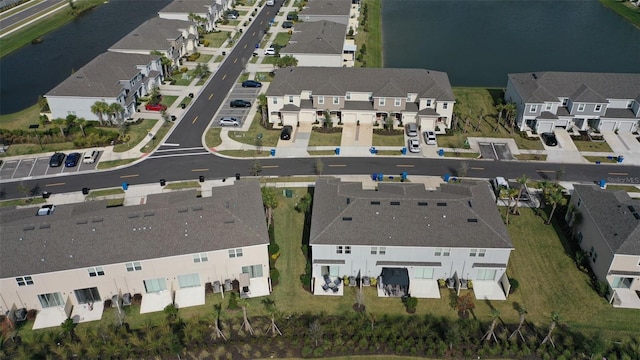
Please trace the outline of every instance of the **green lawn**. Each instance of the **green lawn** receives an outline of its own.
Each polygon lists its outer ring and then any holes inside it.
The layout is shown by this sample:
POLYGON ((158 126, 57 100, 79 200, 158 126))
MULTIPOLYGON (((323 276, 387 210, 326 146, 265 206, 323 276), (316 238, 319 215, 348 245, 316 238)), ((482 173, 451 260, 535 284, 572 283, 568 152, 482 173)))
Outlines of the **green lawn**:
POLYGON ((594 162, 609 163, 617 163, 617 158, 615 157, 610 158, 606 156, 584 156, 585 159, 591 162, 596 163, 594 162))
POLYGON ((178 97, 177 96, 163 95, 162 98, 161 103, 169 107, 176 101, 178 97))
POLYGON ((195 61, 205 63, 210 61, 213 57, 213 55, 209 54, 201 54, 199 58, 195 61))
POLYGON ((205 139, 205 146, 208 148, 214 148, 218 146, 222 143, 222 141, 220 137, 221 128, 211 128, 206 132, 205 139))
POLYGON ((88 198, 92 198, 104 196, 115 195, 120 195, 120 194, 124 195, 124 190, 121 188, 110 188, 112 189, 107 189, 91 191, 87 197, 88 198))
POLYGON ((209 41, 209 43, 208 47, 219 48, 222 46, 222 45, 229 37, 230 32, 226 31, 221 31, 219 32, 209 33, 204 35, 204 39, 209 41))
POLYGON ((445 157, 467 158, 477 159, 481 155, 478 153, 470 152, 472 153, 466 152, 457 152, 445 151, 444 156, 445 157))
POLYGON ((601 4, 617 13, 638 28, 640 28, 640 8, 632 5, 630 1, 606 0, 600 0, 601 4))
POLYGON ((0 208, 3 207, 11 207, 29 205, 45 203, 47 201, 46 200, 40 197, 33 197, 35 198, 27 199, 20 199, 8 200, 0 201, 0 208))
POLYGON ((229 131, 229 137, 234 140, 249 145, 256 145, 256 139, 260 133, 262 135, 262 144, 263 148, 272 147, 276 147, 280 134, 280 130, 276 129, 266 129, 260 124, 261 118, 261 114, 257 111, 253 120, 252 120, 250 128, 246 131, 229 131))
MULTIPOLYGON (((358 51, 360 51, 361 45, 359 44, 366 44, 366 52, 364 58, 364 62, 357 62, 355 66, 377 68, 383 67, 382 47, 383 43, 382 34, 382 18, 381 14, 382 0, 371 0, 366 2, 368 9, 368 17, 366 26, 359 26, 358 33, 355 38, 358 46, 358 51), (365 27, 369 31, 364 31, 365 27)), ((360 20, 363 16, 361 10, 360 17, 360 20)))
POLYGON ((200 189, 201 187, 199 182, 197 181, 184 181, 180 182, 175 182, 167 184, 164 188, 167 189, 171 189, 175 190, 180 189, 184 189, 195 188, 200 189))
POLYGON ((263 149, 260 153, 256 150, 225 150, 217 152, 220 153, 218 154, 234 157, 268 157, 270 156, 269 149, 263 149))
POLYGON ((43 143, 41 147, 39 144, 16 144, 10 145, 6 151, 0 155, 0 157, 5 157, 21 155, 35 154, 48 152, 57 151, 73 150, 78 148, 71 142, 64 142, 62 143, 53 143, 47 144, 43 143))
POLYGON ((380 135, 373 132, 372 139, 372 146, 401 146, 406 145, 404 142, 404 135, 380 135))
POLYGON ((610 147, 606 141, 594 142, 596 141, 583 141, 573 140, 574 143, 579 151, 596 152, 614 152, 610 147))
POLYGON ((150 152, 161 144, 164 138, 173 125, 173 123, 165 121, 163 124, 154 136, 155 140, 153 139, 149 140, 146 145, 141 148, 141 153, 146 153, 150 152))
POLYGON ((287 45, 292 35, 285 32, 279 32, 276 36, 273 42, 273 44, 277 44, 283 47, 287 45))
POLYGON ((518 154, 513 156, 519 160, 527 160, 542 161, 546 161, 548 155, 544 154, 518 154))
POLYGON ((316 131, 312 131, 310 137, 308 146, 338 146, 341 144, 341 140, 342 132, 328 133, 323 133, 316 131))
POLYGON ((636 186, 628 185, 607 185, 607 189, 610 190, 623 190, 627 192, 640 192, 640 188, 636 186))
POLYGON ((124 152, 129 150, 136 145, 145 139, 150 131, 158 120, 152 119, 144 119, 139 123, 134 125, 130 125, 128 128, 129 141, 114 146, 114 152, 124 152))
POLYGON ((39 124, 39 117, 40 111, 39 106, 36 104, 25 109, 15 113, 11 114, 0 115, 0 128, 9 130, 24 129, 28 129, 29 125, 34 124, 39 124))
POLYGON ((100 161, 97 166, 97 169, 108 169, 122 165, 128 164, 137 160, 138 159, 119 159, 121 160, 105 161, 100 161))

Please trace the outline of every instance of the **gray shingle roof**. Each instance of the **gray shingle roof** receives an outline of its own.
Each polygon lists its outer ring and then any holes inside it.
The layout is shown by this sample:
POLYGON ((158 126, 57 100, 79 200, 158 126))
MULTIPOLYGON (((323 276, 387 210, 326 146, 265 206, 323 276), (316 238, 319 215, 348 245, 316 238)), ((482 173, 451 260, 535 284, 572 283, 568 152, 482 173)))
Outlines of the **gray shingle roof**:
POLYGON ((186 29, 195 23, 189 21, 173 20, 156 17, 146 21, 113 45, 110 49, 123 49, 158 50, 167 50, 171 45, 170 41, 176 40, 181 34, 180 29, 186 29))
POLYGON ((607 107, 606 112, 604 117, 619 118, 628 118, 626 119, 632 118, 638 117, 634 114, 632 109, 624 109, 608 108, 607 107))
POLYGON ((574 195, 581 199, 581 205, 578 211, 588 213, 593 220, 598 230, 602 235, 608 246, 614 254, 640 255, 640 220, 636 218, 628 207, 631 206, 640 214, 640 201, 631 199, 625 191, 617 191, 603 190, 594 185, 574 185, 574 195))
POLYGON ((288 54, 305 53, 312 54, 342 54, 347 29, 347 25, 326 21, 319 21, 315 22, 304 22, 297 24, 288 45, 281 49, 280 53, 284 55, 288 54))
POLYGON ((208 0, 177 0, 172 2, 168 5, 159 11, 159 13, 165 12, 176 13, 187 13, 185 14, 194 13, 204 13, 208 12, 208 7, 213 6, 214 1, 208 0))
POLYGON ((48 96, 72 96, 95 97, 114 97, 122 94, 123 86, 119 81, 124 81, 128 82, 141 71, 136 67, 146 65, 159 57, 153 55, 131 54, 111 52, 106 52, 99 55, 83 67, 74 73, 46 94, 48 96))
POLYGON ((307 2, 306 6, 300 13, 300 17, 307 15, 342 15, 349 16, 352 3, 351 0, 311 0, 307 2))
POLYGON ((538 72, 534 73, 514 73, 507 76, 525 102, 534 103, 540 103, 546 101, 557 101, 561 97, 566 97, 578 102, 605 102, 605 99, 634 99, 640 92, 640 74, 628 73, 597 73, 575 72, 538 72))
POLYGON ((436 191, 427 191, 423 184, 397 183, 378 183, 378 191, 362 190, 362 183, 342 182, 338 179, 320 178, 315 185, 310 236, 310 244, 380 246, 459 247, 496 248, 513 248, 505 226, 490 193, 489 185, 485 182, 471 183, 464 185, 444 184, 436 191))
POLYGON ((259 183, 252 180, 241 180, 232 186, 214 187, 212 197, 197 198, 195 191, 150 195, 145 205, 110 208, 103 201, 57 206, 54 214, 47 216, 35 216, 36 209, 4 210, 0 213, 0 226, 2 230, 2 250, 0 254, 0 277, 3 278, 110 264, 264 244, 268 244, 269 240, 266 226, 259 183))
POLYGON ((280 96, 292 94, 299 94, 304 90, 311 90, 314 95, 343 96, 348 92, 370 92, 375 96, 406 97, 408 93, 415 93, 424 98, 434 98, 440 101, 454 101, 455 99, 447 74, 443 72, 423 69, 366 68, 314 67, 294 67, 275 70, 276 75, 269 87, 266 96, 280 96), (389 92, 391 87, 397 88, 398 93, 393 94, 389 92))

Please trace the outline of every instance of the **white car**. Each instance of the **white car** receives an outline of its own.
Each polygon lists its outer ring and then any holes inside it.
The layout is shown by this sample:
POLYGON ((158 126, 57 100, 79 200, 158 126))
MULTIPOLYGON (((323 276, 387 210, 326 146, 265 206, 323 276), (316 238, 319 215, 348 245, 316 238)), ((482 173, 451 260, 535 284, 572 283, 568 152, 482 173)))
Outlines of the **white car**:
POLYGON ((232 126, 236 127, 240 125, 240 123, 237 118, 233 117, 223 117, 218 121, 218 125, 221 126, 232 126))
POLYGON ((419 140, 417 139, 412 139, 408 140, 408 147, 410 152, 413 153, 419 153, 420 151, 420 147, 419 140))
POLYGON ((82 162, 85 164, 93 164, 96 160, 98 155, 98 151, 94 150, 93 151, 89 151, 84 153, 82 162))
POLYGON ((430 145, 436 145, 437 143, 436 139, 436 135, 434 131, 426 131, 423 133, 424 137, 425 144, 430 145))
POLYGON ((274 48, 272 47, 268 47, 270 48, 265 49, 265 55, 276 55, 276 52, 274 48))

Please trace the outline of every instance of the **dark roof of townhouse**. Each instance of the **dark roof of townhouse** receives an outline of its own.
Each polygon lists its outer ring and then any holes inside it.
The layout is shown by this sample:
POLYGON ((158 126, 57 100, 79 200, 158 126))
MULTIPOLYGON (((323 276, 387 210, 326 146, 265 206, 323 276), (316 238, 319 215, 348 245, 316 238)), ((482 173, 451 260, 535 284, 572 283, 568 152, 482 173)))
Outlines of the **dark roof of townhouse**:
POLYGON ((121 81, 129 82, 134 76, 140 72, 138 67, 145 66, 159 57, 154 55, 133 54, 110 52, 106 52, 99 55, 87 64, 75 72, 70 76, 47 93, 46 96, 72 96, 95 97, 114 97, 121 94, 123 87, 121 81))
POLYGON ((640 255, 640 200, 631 199, 626 192, 621 190, 615 191, 601 189, 595 185, 574 185, 574 195, 581 199, 581 205, 577 210, 583 213, 583 218, 588 215, 595 225, 613 254, 640 255))
POLYGON ((305 22, 297 24, 295 29, 288 44, 279 51, 282 55, 290 54, 302 53, 315 54, 342 54, 347 29, 347 25, 326 21, 319 21, 315 22, 305 22))
POLYGON ((455 97, 452 90, 447 73, 443 72, 423 69, 375 68, 331 67, 295 67, 276 70, 274 79, 267 90, 266 96, 280 96, 294 94, 300 94, 303 90, 312 91, 313 95, 339 96, 351 92, 373 93, 373 97, 399 97, 406 98, 408 93, 414 93, 423 98, 433 98, 439 101, 454 101, 455 97))
POLYGON ((458 184, 444 184, 436 190, 426 190, 424 184, 400 183, 378 183, 377 190, 364 190, 361 183, 345 182, 332 178, 320 178, 315 184, 310 235, 310 244, 338 245, 386 246, 439 247, 498 248, 514 248, 492 196, 487 182, 473 182, 458 184))
POLYGON ((568 98, 575 102, 598 103, 606 102, 606 99, 635 99, 640 91, 640 74, 630 73, 599 73, 577 72, 536 72, 534 73, 519 73, 509 74, 508 78, 518 91, 524 102, 531 103, 539 103, 547 101, 558 101, 558 98, 568 98))
POLYGON ((57 206, 53 214, 45 216, 36 216, 37 208, 2 210, 0 214, 0 226, 2 230, 2 250, 0 254, 0 278, 67 270, 71 269, 205 252, 265 244, 269 242, 259 183, 255 180, 240 180, 231 186, 213 187, 211 197, 198 198, 195 191, 182 191, 165 194, 148 195, 145 205, 106 208, 106 201, 91 201, 83 203, 57 206))
POLYGON ((110 47, 110 49, 117 49, 150 50, 164 51, 170 48, 171 42, 177 39, 182 35, 181 30, 186 29, 195 23, 190 21, 174 20, 155 17, 145 22, 110 47))
POLYGON ((309 0, 306 4, 304 9, 298 14, 301 19, 306 15, 340 15, 349 16, 352 4, 352 0, 309 0))
POLYGON ((200 14, 208 12, 208 8, 213 6, 213 1, 207 0, 175 0, 160 10, 159 13, 193 13, 200 14))

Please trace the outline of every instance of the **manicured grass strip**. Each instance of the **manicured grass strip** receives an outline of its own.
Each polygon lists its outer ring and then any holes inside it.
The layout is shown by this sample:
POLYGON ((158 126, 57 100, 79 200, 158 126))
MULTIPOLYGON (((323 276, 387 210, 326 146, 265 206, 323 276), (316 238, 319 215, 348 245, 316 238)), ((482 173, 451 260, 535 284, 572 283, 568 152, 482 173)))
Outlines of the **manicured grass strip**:
POLYGON ((55 143, 47 144, 43 143, 42 146, 38 144, 16 144, 10 145, 6 151, 0 155, 0 157, 4 157, 21 155, 36 154, 57 151, 73 150, 77 147, 71 142, 64 142, 62 143, 55 143))
POLYGON ((640 28, 640 8, 633 6, 630 1, 606 0, 600 0, 600 3, 604 6, 612 10, 621 16, 638 28, 640 28))
POLYGON ((292 35, 286 32, 279 32, 276 36, 273 42, 273 44, 277 44, 283 47, 287 45, 292 35))
POLYGON ((625 185, 607 185, 607 187, 605 187, 609 190, 622 190, 628 192, 640 192, 640 188, 636 187, 637 186, 625 185))
POLYGON ((167 184, 164 188, 166 189, 170 189, 174 190, 178 189, 195 188, 200 188, 200 183, 196 181, 185 181, 183 182, 179 182, 171 183, 167 184))
POLYGON ((137 160, 138 159, 119 159, 121 160, 103 161, 99 162, 97 168, 98 169, 107 169, 123 165, 128 164, 137 160))
POLYGON ((327 133, 323 133, 318 131, 312 131, 309 141, 309 146, 339 146, 341 143, 342 132, 327 133))
POLYGON ((548 155, 544 154, 518 154, 513 156, 519 160, 527 160, 542 161, 546 161, 548 155))
POLYGON ((260 153, 259 154, 257 150, 225 150, 217 152, 219 153, 219 154, 228 156, 237 157, 269 157, 270 155, 269 151, 268 150, 264 150, 260 153))
POLYGON ((146 145, 141 148, 141 152, 146 153, 150 152, 160 145, 162 141, 168 132, 172 127, 174 123, 165 121, 164 123, 157 132, 154 136, 155 140, 151 139, 146 145))
POLYGON ((35 198, 27 199, 19 199, 0 201, 0 207, 11 207, 28 205, 45 203, 47 201, 46 200, 42 198, 34 197, 35 198))
POLYGON ((465 158, 471 158, 476 159, 480 157, 480 154, 471 152, 472 153, 466 152, 450 152, 445 151, 444 156, 445 157, 465 158))
POLYGON ((267 129, 260 124, 262 115, 257 111, 256 113, 250 127, 247 131, 229 131, 229 137, 233 140, 241 143, 257 146, 257 138, 261 133, 262 139, 262 145, 263 149, 276 146, 278 142, 281 130, 275 129, 267 129))
POLYGON ((574 140, 573 142, 579 151, 598 152, 613 152, 613 151, 606 141, 602 141, 598 142, 594 141, 578 141, 574 140))
POLYGON ((336 155, 334 150, 316 150, 314 151, 307 151, 309 155, 314 156, 323 156, 336 155))
POLYGON ((406 145, 404 142, 404 135, 380 135, 373 132, 372 139, 372 146, 401 146, 406 145))
POLYGON ((125 191, 121 188, 113 188, 109 189, 105 189, 92 191, 87 195, 87 198, 92 198, 104 196, 116 195, 120 195, 120 194, 124 195, 125 191))
POLYGON ((71 9, 67 6, 60 10, 35 22, 24 28, 2 38, 2 47, 0 47, 0 58, 30 43, 35 39, 44 35, 72 21, 82 12, 105 2, 102 0, 79 0, 75 2, 76 11, 73 15, 71 9))
POLYGON ((378 150, 377 154, 375 155, 380 156, 400 156, 402 155, 400 150, 378 150))
POLYGON ((610 158, 606 156, 584 156, 585 159, 589 161, 594 163, 598 162, 605 163, 617 163, 617 158, 615 157, 610 158))
POLYGON ((209 148, 215 147, 219 146, 222 142, 221 138, 220 137, 221 128, 210 128, 207 132, 205 136, 205 145, 209 148))
POLYGON ((129 136, 129 141, 121 144, 115 145, 113 151, 116 152, 124 152, 129 150, 141 142, 148 134, 158 120, 154 119, 144 119, 139 123, 128 126, 127 136, 129 136))
MULTIPOLYGON (((28 129, 29 125, 34 124, 39 124, 39 117, 40 111, 39 106, 36 104, 25 109, 15 113, 11 114, 0 115, 0 128, 9 130, 13 130, 20 129, 24 130, 28 129)), ((42 126, 41 126, 39 130, 42 130, 42 126)))

